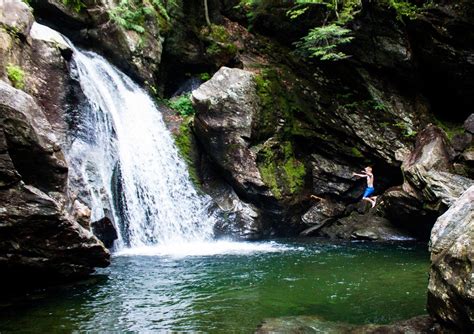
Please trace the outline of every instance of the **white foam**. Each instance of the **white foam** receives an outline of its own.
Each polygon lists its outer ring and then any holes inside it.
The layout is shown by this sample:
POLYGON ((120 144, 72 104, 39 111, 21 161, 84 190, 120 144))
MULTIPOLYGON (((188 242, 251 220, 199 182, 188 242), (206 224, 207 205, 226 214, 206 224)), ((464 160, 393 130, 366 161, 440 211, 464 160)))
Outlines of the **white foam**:
POLYGON ((274 242, 242 242, 224 241, 207 242, 196 242, 184 243, 166 244, 154 246, 145 246, 123 249, 115 253, 114 256, 135 256, 139 255, 144 256, 165 256, 178 257, 201 256, 230 255, 247 255, 257 253, 268 253, 283 252, 293 250, 293 248, 274 242))

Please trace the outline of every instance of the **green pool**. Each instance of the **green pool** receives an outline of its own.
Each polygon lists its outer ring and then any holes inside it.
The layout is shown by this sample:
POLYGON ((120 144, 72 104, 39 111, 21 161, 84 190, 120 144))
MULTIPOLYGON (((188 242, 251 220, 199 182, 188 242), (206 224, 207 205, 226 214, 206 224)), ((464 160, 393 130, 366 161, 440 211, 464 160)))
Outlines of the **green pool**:
POLYGON ((227 332, 251 333, 264 318, 303 315, 317 315, 328 320, 359 324, 366 323, 387 323, 425 313, 426 292, 429 255, 425 245, 410 243, 398 244, 350 243, 335 244, 319 240, 298 241, 292 240, 277 240, 272 242, 239 244, 225 243, 191 246, 183 251, 146 250, 114 256, 112 265, 79 285, 58 287, 29 293, 27 298, 2 301, 0 308, 0 332, 11 331, 63 332, 80 331, 100 332, 105 330, 123 332, 178 331, 227 332))

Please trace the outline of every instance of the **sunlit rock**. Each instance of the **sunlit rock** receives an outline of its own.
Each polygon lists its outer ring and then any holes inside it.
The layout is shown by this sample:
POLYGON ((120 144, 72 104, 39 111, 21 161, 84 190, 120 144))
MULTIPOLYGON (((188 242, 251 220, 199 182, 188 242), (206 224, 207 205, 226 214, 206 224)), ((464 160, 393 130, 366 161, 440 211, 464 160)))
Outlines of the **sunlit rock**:
POLYGON ((430 247, 431 253, 431 266, 428 293, 428 309, 430 314, 446 326, 462 332, 472 332, 474 328, 474 276, 472 266, 474 259, 474 186, 471 186, 436 222, 431 233, 430 247))

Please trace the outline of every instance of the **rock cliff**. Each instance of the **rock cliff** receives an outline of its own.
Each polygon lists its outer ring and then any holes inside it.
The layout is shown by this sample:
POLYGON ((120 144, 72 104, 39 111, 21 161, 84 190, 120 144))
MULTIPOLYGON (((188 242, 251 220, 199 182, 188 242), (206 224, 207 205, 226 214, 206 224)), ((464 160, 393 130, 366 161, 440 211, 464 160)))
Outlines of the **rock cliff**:
POLYGON ((460 332, 472 332, 474 328, 473 304, 474 298, 474 292, 472 288, 474 281, 472 263, 474 256, 473 250, 474 234, 474 186, 470 186, 454 203, 436 222, 431 233, 430 245, 431 257, 431 266, 428 290, 428 310, 431 315, 446 326, 460 332))
POLYGON ((70 81, 68 62, 72 52, 67 46, 43 39, 31 31, 34 20, 30 8, 19 0, 0 3, 0 80, 0 267, 2 271, 2 280, 13 283, 26 280, 34 274, 35 282, 61 280, 82 277, 94 271, 94 267, 103 267, 109 264, 110 254, 104 246, 90 231, 90 210, 70 194, 67 186, 68 168, 62 148, 65 143, 67 98, 75 88, 70 81))

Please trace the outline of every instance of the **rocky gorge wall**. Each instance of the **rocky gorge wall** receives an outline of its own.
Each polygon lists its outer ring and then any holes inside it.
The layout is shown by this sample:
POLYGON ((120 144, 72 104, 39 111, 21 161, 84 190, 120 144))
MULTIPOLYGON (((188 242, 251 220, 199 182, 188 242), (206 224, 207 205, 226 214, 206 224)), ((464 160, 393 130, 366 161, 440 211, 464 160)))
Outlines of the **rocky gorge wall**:
POLYGON ((82 277, 94 271, 94 267, 106 267, 109 263, 110 253, 90 231, 90 210, 68 189, 68 168, 63 152, 67 127, 65 116, 70 102, 68 98, 75 90, 70 81, 69 62, 72 51, 65 46, 41 39, 34 35, 31 30, 34 20, 31 9, 19 0, 0 3, 0 123, 0 265, 3 281, 17 284, 35 277, 28 285, 44 282, 82 277))
MULTIPOLYGON (((473 4, 469 1, 433 1, 437 5, 412 18, 399 18, 397 13, 373 1, 363 1, 363 8, 351 23, 354 40, 343 50, 352 57, 337 63, 325 63, 301 58, 292 52, 292 46, 309 28, 320 23, 326 14, 321 6, 314 5, 307 14, 292 22, 286 14, 291 5, 285 2, 271 2, 249 20, 236 1, 210 1, 212 26, 206 28, 200 1, 182 1, 170 14, 170 20, 150 20, 143 22, 149 28, 143 33, 120 25, 108 18, 111 2, 83 1, 85 7, 77 11, 60 1, 30 1, 37 19, 57 28, 82 46, 96 50, 161 97, 192 92, 184 83, 192 79, 201 84, 190 97, 197 114, 186 118, 171 116, 178 124, 174 131, 199 185, 214 198, 223 214, 215 229, 216 235, 229 235, 241 239, 257 239, 273 236, 313 235, 339 239, 394 240, 410 238, 431 239, 433 252, 429 304, 430 314, 449 327, 472 329, 472 292, 467 288, 472 280, 469 248, 474 237, 468 231, 472 222, 473 144, 472 88, 473 84, 473 4), (378 200, 373 210, 359 202, 365 184, 351 175, 368 165, 374 166, 378 200), (449 241, 440 242, 440 234, 449 241)), ((71 115, 81 99, 81 93, 70 74, 71 49, 56 43, 35 38, 30 33, 33 17, 30 9, 19 1, 8 1, 1 7, 0 34, 1 124, 0 151, 2 155, 0 193, 2 200, 0 250, 2 267, 13 273, 44 271, 65 276, 82 275, 108 263, 108 252, 90 232, 88 210, 67 183, 67 167, 61 149, 68 143, 65 134, 74 124, 64 115, 71 115), (11 72, 17 66, 25 73, 22 81, 11 72)))

